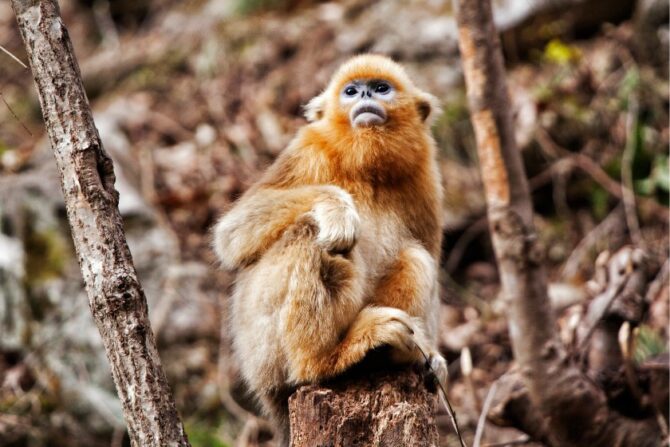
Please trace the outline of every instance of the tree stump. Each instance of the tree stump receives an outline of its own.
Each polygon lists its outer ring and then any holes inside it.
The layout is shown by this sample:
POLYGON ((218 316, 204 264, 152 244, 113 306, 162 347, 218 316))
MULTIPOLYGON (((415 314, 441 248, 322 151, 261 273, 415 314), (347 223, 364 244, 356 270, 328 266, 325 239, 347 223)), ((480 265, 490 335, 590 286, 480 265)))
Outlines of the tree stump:
POLYGON ((397 447, 401 446, 434 447, 438 446, 438 434, 436 426, 437 395, 432 382, 417 368, 376 369, 372 371, 362 365, 343 377, 325 384, 301 386, 289 399, 289 405, 292 447, 350 447, 354 446, 397 447))

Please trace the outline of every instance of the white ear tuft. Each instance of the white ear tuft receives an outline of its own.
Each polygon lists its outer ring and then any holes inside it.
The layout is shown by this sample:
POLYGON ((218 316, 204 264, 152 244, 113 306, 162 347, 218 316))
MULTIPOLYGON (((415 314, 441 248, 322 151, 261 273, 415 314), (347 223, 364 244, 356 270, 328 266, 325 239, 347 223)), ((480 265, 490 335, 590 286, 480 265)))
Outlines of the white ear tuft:
POLYGON ((433 124, 435 117, 439 116, 441 112, 441 108, 438 99, 434 96, 425 92, 420 92, 417 94, 418 98, 417 104, 418 110, 423 121, 429 126, 433 124))
POLYGON ((325 101, 324 94, 326 93, 323 93, 311 99, 304 107, 304 114, 308 121, 311 122, 317 121, 323 117, 325 101))

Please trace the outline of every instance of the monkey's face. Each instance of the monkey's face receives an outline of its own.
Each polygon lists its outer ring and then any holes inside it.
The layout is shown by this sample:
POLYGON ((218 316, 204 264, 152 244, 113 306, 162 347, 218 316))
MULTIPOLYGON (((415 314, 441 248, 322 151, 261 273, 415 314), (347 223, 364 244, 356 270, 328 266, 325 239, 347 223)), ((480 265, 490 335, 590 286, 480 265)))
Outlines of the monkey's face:
POLYGON ((311 100, 305 107, 307 119, 311 122, 320 121, 320 125, 339 132, 345 135, 352 132, 358 137, 378 137, 381 131, 399 132, 403 129, 427 129, 430 123, 429 117, 435 109, 436 99, 430 95, 417 89, 402 67, 386 57, 377 55, 359 55, 344 63, 334 75, 325 91, 311 100))
POLYGON ((356 79, 345 84, 340 93, 339 98, 340 105, 347 110, 350 123, 352 127, 367 127, 381 125, 387 122, 388 116, 386 110, 393 102, 396 95, 396 90, 391 82, 381 79, 356 79))

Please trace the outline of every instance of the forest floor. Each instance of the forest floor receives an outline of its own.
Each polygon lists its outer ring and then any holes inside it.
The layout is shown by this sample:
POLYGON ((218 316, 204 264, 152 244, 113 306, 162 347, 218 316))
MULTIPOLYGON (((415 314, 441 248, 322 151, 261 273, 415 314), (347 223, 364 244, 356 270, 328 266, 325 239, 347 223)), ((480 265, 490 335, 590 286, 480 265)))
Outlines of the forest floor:
MULTIPOLYGON (((236 400, 242 401, 226 328, 226 303, 233 276, 218 269, 209 244, 212 223, 263 171, 304 123, 301 107, 323 88, 334 68, 351 55, 366 51, 386 53, 405 65, 419 86, 439 97, 443 108, 434 126, 445 190, 445 213, 440 346, 450 365, 450 398, 470 442, 490 386, 512 366, 513 361, 495 261, 492 252, 456 42, 451 1, 390 2, 367 0, 335 2, 299 1, 87 1, 65 0, 58 2, 76 51, 101 137, 114 162, 129 243, 147 295, 163 362, 193 446, 255 445, 236 400)), ((535 222, 543 245, 561 336, 566 339, 592 297, 598 255, 631 244, 646 251, 650 285, 644 315, 633 332, 635 367, 654 361, 667 365, 669 294, 667 274, 670 175, 668 160, 668 18, 635 1, 580 0, 573 8, 522 8, 527 2, 508 0, 496 3, 515 118, 516 137, 523 154, 535 206, 535 222)), ((91 319, 65 217, 59 183, 30 73, 6 54, 0 53, 0 378, 0 446, 120 446, 128 443, 101 342, 91 319)), ((9 2, 0 3, 0 45, 23 61, 27 61, 9 2)), ((483 444, 520 439, 523 433, 487 423, 483 444)), ((442 445, 457 445, 445 413, 439 416, 442 445)), ((648 383, 643 394, 655 393, 648 383)))

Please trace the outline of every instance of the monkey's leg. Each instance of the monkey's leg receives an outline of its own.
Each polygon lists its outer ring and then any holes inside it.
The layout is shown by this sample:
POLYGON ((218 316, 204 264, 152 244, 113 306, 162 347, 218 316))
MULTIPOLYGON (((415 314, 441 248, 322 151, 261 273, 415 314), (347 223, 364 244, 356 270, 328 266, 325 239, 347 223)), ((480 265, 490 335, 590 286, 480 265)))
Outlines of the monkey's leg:
MULTIPOLYGON (((416 326, 422 329, 415 336, 415 343, 427 360, 442 385, 446 386, 447 375, 446 362, 437 350, 435 341, 437 329, 437 313, 439 309, 439 304, 437 294, 437 264, 428 251, 415 242, 400 251, 397 259, 389 271, 381 280, 374 293, 373 304, 381 306, 388 306, 404 310, 413 317, 416 326)), ((396 353, 397 360, 412 360, 403 358, 403 353, 396 353)))
MULTIPOLYGON (((287 400, 293 385, 299 382, 291 378, 299 376, 292 371, 309 371, 309 362, 305 360, 314 349, 327 353, 337 345, 340 333, 345 330, 363 305, 358 276, 354 274, 353 262, 341 255, 332 256, 319 242, 320 227, 312 214, 306 214, 292 224, 256 263, 244 269, 238 277, 234 296, 233 319, 235 350, 243 375, 250 388, 261 401, 265 413, 274 422, 281 445, 286 447, 288 440, 289 424, 287 400)), ((311 371, 309 377, 321 377, 311 371)), ((349 252, 348 257, 355 259, 356 255, 349 252)))
POLYGON ((411 352, 414 346, 414 333, 419 331, 411 317, 405 312, 391 307, 364 307, 364 264, 355 249, 346 256, 332 254, 318 242, 316 224, 307 222, 301 226, 297 224, 290 228, 271 252, 281 252, 281 256, 291 262, 286 296, 280 316, 283 344, 288 363, 289 381, 295 384, 314 381, 339 374, 361 360, 370 350, 383 345, 390 345, 400 350, 411 352))
POLYGON ((335 344, 329 349, 316 350, 314 346, 297 354, 300 360, 293 364, 297 367, 291 369, 291 379, 296 383, 312 382, 338 375, 362 360, 369 351, 384 345, 388 345, 409 354, 414 350, 416 327, 413 321, 405 312, 398 309, 387 307, 366 307, 358 315, 341 342, 335 344))
POLYGON ((253 344, 237 350, 246 379, 263 404, 265 410, 279 428, 279 433, 285 440, 288 433, 288 415, 285 395, 278 394, 278 390, 290 389, 297 384, 316 381, 339 374, 362 359, 371 349, 386 344, 408 351, 413 344, 411 317, 401 310, 385 307, 364 308, 364 294, 365 267, 355 248, 346 255, 334 254, 324 246, 320 237, 320 227, 313 215, 308 214, 289 226, 281 237, 247 273, 249 277, 238 284, 239 305, 253 313, 267 313, 272 316, 263 320, 262 327, 254 326, 254 321, 239 328, 237 335, 244 342, 255 337, 259 343, 274 342, 275 353, 261 356, 249 351, 254 349, 253 344), (267 295, 261 302, 247 299, 258 295, 267 295))

